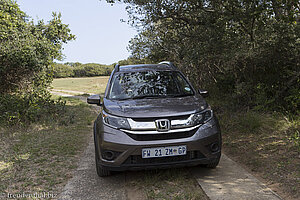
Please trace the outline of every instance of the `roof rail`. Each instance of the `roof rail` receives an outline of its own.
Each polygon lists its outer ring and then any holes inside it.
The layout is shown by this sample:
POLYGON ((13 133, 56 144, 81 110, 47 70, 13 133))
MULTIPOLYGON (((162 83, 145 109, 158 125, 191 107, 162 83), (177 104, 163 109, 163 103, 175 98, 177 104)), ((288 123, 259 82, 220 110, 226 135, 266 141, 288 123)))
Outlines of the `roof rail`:
POLYGON ((178 69, 177 68, 172 62, 168 61, 163 61, 158 64, 163 64, 173 67, 174 69, 178 69))
POLYGON ((114 68, 116 73, 117 72, 118 72, 120 67, 119 63, 118 65, 117 63, 114 68))

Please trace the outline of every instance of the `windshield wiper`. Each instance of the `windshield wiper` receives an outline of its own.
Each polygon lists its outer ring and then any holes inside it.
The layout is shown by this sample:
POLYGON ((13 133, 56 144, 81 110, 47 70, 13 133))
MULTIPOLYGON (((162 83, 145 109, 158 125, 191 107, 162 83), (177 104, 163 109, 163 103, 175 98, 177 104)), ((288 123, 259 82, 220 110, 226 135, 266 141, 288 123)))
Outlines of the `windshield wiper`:
POLYGON ((194 94, 176 94, 172 95, 167 95, 167 97, 180 97, 191 96, 194 94))
POLYGON ((117 100, 124 100, 135 99, 139 99, 154 98, 169 98, 180 97, 191 96, 194 94, 176 94, 172 95, 146 95, 136 96, 125 98, 121 98, 117 100))
POLYGON ((136 96, 131 98, 133 99, 137 99, 152 98, 156 98, 165 97, 165 95, 143 95, 141 96, 136 96))
POLYGON ((137 99, 152 98, 157 98, 166 97, 166 95, 143 95, 139 96, 135 96, 126 98, 121 98, 117 100, 122 100, 137 99))

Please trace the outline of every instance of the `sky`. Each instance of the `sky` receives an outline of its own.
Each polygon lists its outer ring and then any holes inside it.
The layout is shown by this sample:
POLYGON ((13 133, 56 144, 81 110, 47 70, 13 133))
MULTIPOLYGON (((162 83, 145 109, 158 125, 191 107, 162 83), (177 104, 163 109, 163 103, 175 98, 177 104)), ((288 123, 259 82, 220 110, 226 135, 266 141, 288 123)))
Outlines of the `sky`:
POLYGON ((126 23, 120 21, 122 19, 126 21, 128 18, 127 13, 125 9, 126 5, 119 3, 113 5, 109 4, 104 0, 98 1, 100 0, 17 0, 17 2, 20 6, 21 10, 31 17, 35 22, 42 19, 46 22, 50 20, 53 12, 61 12, 62 16, 62 22, 65 24, 69 24, 72 34, 76 35, 76 40, 68 43, 64 46, 63 54, 65 55, 65 59, 61 62, 99 63, 102 64, 111 64, 123 59, 127 59, 130 54, 127 50, 129 40, 137 33, 136 30, 126 23))

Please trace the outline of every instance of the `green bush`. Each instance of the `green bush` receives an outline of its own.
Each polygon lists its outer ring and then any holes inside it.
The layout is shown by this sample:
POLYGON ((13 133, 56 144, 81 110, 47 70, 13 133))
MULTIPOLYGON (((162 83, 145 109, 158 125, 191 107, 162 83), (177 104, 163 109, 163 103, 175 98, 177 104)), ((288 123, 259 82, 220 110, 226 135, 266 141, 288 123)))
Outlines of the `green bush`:
POLYGON ((71 63, 59 64, 55 63, 53 66, 53 74, 54 78, 58 78, 75 77, 84 77, 103 76, 109 76, 113 69, 113 65, 104 65, 93 63, 84 64, 78 63, 71 63))
POLYGON ((23 93, 25 94, 4 94, 0 95, 0 124, 8 126, 19 125, 27 125, 36 122, 42 122, 46 120, 58 120, 65 112, 65 102, 60 99, 56 100, 50 99, 51 95, 43 96, 36 93, 27 93, 29 94, 23 93))
POLYGON ((56 78, 75 77, 74 76, 74 72, 73 67, 67 65, 61 64, 57 64, 56 62, 53 66, 53 77, 56 78))

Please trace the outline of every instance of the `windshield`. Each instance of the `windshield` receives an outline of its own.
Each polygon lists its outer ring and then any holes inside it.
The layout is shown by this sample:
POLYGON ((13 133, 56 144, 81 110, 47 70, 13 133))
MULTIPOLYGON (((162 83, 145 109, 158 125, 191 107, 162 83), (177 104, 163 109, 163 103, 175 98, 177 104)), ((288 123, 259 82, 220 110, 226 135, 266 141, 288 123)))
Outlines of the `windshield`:
POLYGON ((109 99, 116 99, 120 100, 124 99, 153 98, 173 97, 193 95, 194 93, 191 87, 188 83, 180 73, 175 71, 145 71, 141 72, 136 72, 120 73, 114 76, 110 90, 108 96, 109 99))

